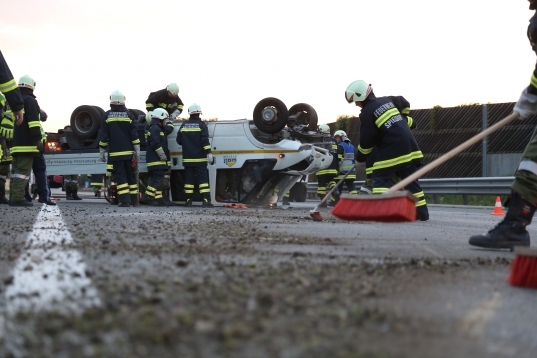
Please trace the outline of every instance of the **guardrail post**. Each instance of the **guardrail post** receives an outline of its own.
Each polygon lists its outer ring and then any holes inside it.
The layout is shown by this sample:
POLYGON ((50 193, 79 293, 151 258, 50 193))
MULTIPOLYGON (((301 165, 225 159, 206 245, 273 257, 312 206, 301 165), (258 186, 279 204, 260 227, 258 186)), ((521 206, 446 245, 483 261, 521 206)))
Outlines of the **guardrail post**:
POLYGON ((466 194, 463 194, 463 205, 468 205, 468 199, 466 194))
MULTIPOLYGON (((482 177, 487 177, 487 169, 488 171, 487 164, 487 141, 488 137, 484 137, 482 140, 482 177)), ((487 104, 483 104, 482 113, 482 131, 484 131, 488 126, 488 109, 487 104)))

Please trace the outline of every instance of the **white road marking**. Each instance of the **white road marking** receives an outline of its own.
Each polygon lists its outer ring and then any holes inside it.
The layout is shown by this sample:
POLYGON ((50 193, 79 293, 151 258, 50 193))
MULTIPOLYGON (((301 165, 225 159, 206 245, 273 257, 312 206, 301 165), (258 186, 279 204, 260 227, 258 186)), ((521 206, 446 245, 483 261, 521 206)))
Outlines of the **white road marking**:
POLYGON ((460 328, 462 331, 472 338, 480 338, 483 334, 488 323, 492 320, 496 313, 497 309, 501 306, 502 300, 501 294, 495 291, 491 299, 480 303, 477 307, 469 311, 463 318, 460 328))
POLYGON ((76 313, 80 313, 86 308, 101 305, 97 290, 86 275, 86 266, 80 253, 73 249, 65 248, 65 245, 73 244, 73 239, 64 222, 58 206, 48 206, 44 205, 38 215, 32 231, 27 238, 26 245, 27 251, 20 256, 12 272, 13 284, 6 286, 6 304, 5 311, 6 315, 12 315, 19 311, 35 311, 51 309, 76 313))

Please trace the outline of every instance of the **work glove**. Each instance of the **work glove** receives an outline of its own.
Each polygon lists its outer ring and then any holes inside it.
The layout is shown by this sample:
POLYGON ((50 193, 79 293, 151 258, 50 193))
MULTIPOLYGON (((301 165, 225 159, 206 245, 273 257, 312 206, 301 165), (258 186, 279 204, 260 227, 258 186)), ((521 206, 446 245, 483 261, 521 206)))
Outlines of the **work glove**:
POLYGON ((100 159, 102 162, 106 162, 107 161, 106 159, 105 152, 106 154, 106 149, 104 148, 100 148, 100 159))
POLYGON ((5 114, 1 122, 0 123, 0 136, 6 139, 12 139, 13 137, 13 129, 14 127, 13 118, 12 114, 5 114))
POLYGON ((136 159, 139 159, 140 155, 140 146, 139 144, 135 144, 134 147, 134 155, 136 159))
POLYGON ((214 164, 214 158, 212 154, 213 153, 209 153, 208 155, 207 153, 207 158, 208 164, 214 165, 212 164, 214 164))
POLYGON ((160 148, 156 150, 156 152, 159 157, 162 161, 167 161, 167 158, 165 153, 163 149, 161 148, 160 148))
POLYGON ((182 112, 178 109, 175 110, 175 111, 171 113, 170 118, 172 121, 176 119, 181 113, 182 112))
POLYGON ((152 113, 153 113, 152 111, 148 111, 148 113, 146 115, 146 123, 150 124, 152 119, 152 113))
POLYGON ((522 93, 520 97, 513 110, 514 112, 518 112, 520 115, 517 119, 522 120, 528 118, 528 117, 537 113, 537 95, 529 93, 527 87, 522 93))

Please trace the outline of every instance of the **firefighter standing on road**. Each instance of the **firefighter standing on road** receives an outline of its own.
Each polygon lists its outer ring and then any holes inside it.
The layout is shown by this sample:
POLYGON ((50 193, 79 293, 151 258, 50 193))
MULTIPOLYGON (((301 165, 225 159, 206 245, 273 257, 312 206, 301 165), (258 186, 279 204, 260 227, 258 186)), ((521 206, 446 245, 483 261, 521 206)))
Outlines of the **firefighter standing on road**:
POLYGON ((168 118, 168 114, 163 108, 157 108, 152 113, 152 119, 147 130, 146 141, 146 158, 147 168, 151 175, 145 194, 146 194, 145 200, 148 205, 157 206, 163 206, 167 205, 163 197, 163 184, 165 172, 169 169, 169 161, 167 155, 168 151, 169 153, 167 140, 163 129, 166 125, 166 121, 168 118))
MULTIPOLYGON (((178 95, 179 91, 179 86, 175 83, 170 83, 166 88, 155 92, 151 92, 146 101, 146 106, 147 114, 146 119, 148 126, 152 119, 152 111, 158 108, 165 109, 170 116, 163 127, 164 134, 167 136, 172 133, 174 128, 173 121, 182 113, 184 105, 182 101, 178 95)), ((165 171, 163 187, 163 198, 167 205, 175 205, 169 200, 170 194, 170 184, 171 168, 165 171)), ((167 160, 170 161, 169 153, 167 153, 167 160)))
POLYGON ((32 168, 34 155, 42 152, 44 147, 42 140, 41 125, 39 119, 40 109, 33 93, 36 84, 32 77, 25 75, 19 79, 19 87, 24 103, 24 111, 23 122, 19 125, 15 125, 11 151, 13 157, 10 187, 10 206, 33 206, 33 203, 25 200, 25 188, 29 180, 32 168))
POLYGON ((108 148, 109 163, 113 165, 113 172, 116 177, 117 183, 117 193, 119 202, 118 207, 129 207, 132 201, 133 206, 137 205, 138 201, 138 185, 132 168, 133 156, 138 161, 140 154, 140 141, 138 137, 135 117, 125 108, 125 96, 121 92, 116 90, 110 94, 110 107, 112 108, 104 113, 101 126, 100 155, 101 161, 107 162, 105 154, 108 148))
POLYGON ((21 95, 21 93, 7 64, 5 60, 1 51, 0 52, 0 92, 3 93, 6 99, 10 106, 12 112, 14 116, 14 120, 18 126, 23 122, 23 114, 22 110, 24 105, 21 95))
POLYGON ((13 114, 3 94, 0 93, 0 102, 2 115, 0 119, 0 204, 8 204, 9 200, 6 197, 6 182, 9 176, 10 167, 12 160, 10 153, 11 141, 13 134, 14 123, 13 118, 13 114))
POLYGON ((345 131, 339 130, 334 133, 334 137, 338 145, 338 159, 339 173, 335 180, 337 183, 342 179, 344 175, 350 172, 347 176, 344 182, 341 183, 338 187, 338 192, 342 194, 343 184, 345 184, 350 194, 357 194, 357 191, 353 182, 356 180, 355 158, 355 150, 349 139, 347 137, 345 131))
MULTIPOLYGON (((356 161, 360 163, 365 162, 376 146, 378 150, 373 167, 372 177, 373 181, 373 194, 382 194, 390 189, 390 178, 394 174, 403 179, 414 173, 423 163, 423 155, 403 115, 410 106, 409 102, 402 96, 396 96, 376 97, 373 92, 372 87, 362 80, 351 82, 344 93, 348 103, 354 103, 362 109, 360 115, 360 142, 356 156, 356 161)), ((429 219, 429 215, 424 194, 417 179, 405 187, 419 200, 415 203, 418 220, 425 221, 429 219)))
POLYGON ((192 196, 194 193, 194 185, 197 180, 199 191, 203 198, 203 207, 212 207, 209 184, 207 173, 207 164, 214 164, 214 159, 211 150, 207 125, 199 117, 202 113, 200 105, 194 103, 188 107, 188 111, 190 118, 182 124, 178 131, 176 140, 178 144, 182 146, 183 158, 183 165, 185 169, 185 184, 184 188, 186 196, 185 206, 192 206, 192 196))
MULTIPOLYGON (((515 246, 530 246, 530 238, 526 228, 531 222, 537 207, 537 137, 534 136, 524 151, 521 161, 515 175, 515 179, 511 186, 511 193, 507 213, 503 220, 487 233, 470 237, 469 244, 475 246, 487 248, 507 248, 511 249, 515 246)), ((528 87, 524 89, 513 110, 519 113, 519 119, 525 119, 537 113, 537 65, 536 65, 528 87)), ((530 20, 527 34, 532 48, 537 55, 537 11, 530 20)), ((529 10, 537 10, 537 0, 529 0, 529 10)))
MULTIPOLYGON (((330 136, 331 145, 330 154, 332 154, 332 162, 328 168, 319 171, 315 173, 318 181, 318 186, 317 193, 318 197, 322 200, 326 195, 329 190, 336 186, 335 178, 338 173, 338 148, 336 140, 330 136)), ((332 194, 332 197, 330 203, 324 203, 323 206, 334 206, 337 201, 339 194, 336 188, 332 194)), ((321 134, 325 134, 330 135, 330 127, 326 124, 322 124, 318 126, 318 130, 321 134)))

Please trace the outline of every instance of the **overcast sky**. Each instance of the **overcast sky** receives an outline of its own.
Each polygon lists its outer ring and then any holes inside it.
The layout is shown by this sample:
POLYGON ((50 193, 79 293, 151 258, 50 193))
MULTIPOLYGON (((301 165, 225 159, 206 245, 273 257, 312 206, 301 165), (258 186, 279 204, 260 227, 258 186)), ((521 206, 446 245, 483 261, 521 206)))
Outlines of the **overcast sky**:
POLYGON ((525 34, 532 14, 526 0, 338 0, 334 1, 306 0, 176 0, 172 1, 156 0, 0 0, 2 16, 0 23, 0 47, 17 81, 24 73, 33 76, 37 83, 35 94, 41 106, 50 115, 44 130, 55 131, 69 123, 71 113, 77 106, 87 104, 109 109, 109 94, 118 88, 127 96, 127 107, 145 110, 145 101, 149 93, 163 88, 170 82, 177 82, 185 108, 193 102, 200 104, 205 118, 217 117, 221 120, 252 118, 252 111, 258 101, 266 97, 278 97, 289 107, 302 101, 311 105, 318 111, 319 123, 333 122, 339 114, 359 114, 359 109, 346 103, 343 92, 350 82, 361 79, 371 83, 377 95, 404 95, 415 109, 474 103, 514 102, 529 83, 536 59, 525 34))

